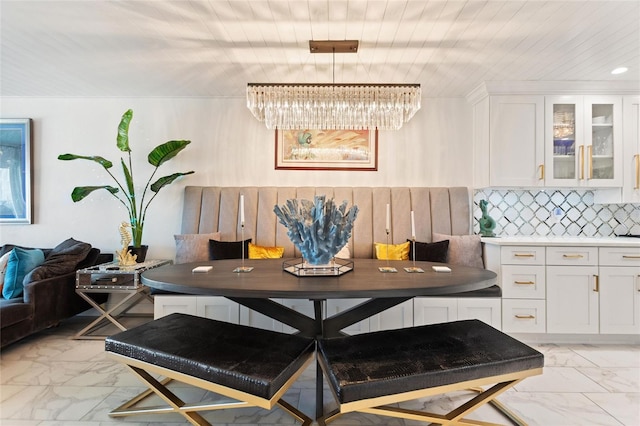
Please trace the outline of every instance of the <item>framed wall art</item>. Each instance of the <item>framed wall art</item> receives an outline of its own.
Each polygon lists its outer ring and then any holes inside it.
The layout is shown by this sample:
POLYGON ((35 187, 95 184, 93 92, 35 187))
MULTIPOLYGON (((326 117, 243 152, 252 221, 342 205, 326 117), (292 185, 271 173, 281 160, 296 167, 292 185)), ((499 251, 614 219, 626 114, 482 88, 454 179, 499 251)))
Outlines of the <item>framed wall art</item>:
POLYGON ((276 148, 275 169, 304 170, 335 170, 376 171, 378 164, 378 130, 322 130, 306 129, 304 130, 275 130, 275 137, 276 148))
POLYGON ((32 169, 31 164, 32 158, 31 149, 32 145, 31 136, 31 119, 0 119, 0 223, 19 224, 32 224, 32 169))

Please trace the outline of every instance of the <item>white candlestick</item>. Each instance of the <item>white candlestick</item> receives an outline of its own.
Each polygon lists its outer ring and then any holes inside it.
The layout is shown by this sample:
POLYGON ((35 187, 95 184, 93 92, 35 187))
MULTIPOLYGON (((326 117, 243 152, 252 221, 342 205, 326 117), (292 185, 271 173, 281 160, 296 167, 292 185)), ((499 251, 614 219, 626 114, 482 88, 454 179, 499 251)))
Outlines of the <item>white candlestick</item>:
POLYGON ((245 220, 244 211, 244 197, 242 194, 240 197, 240 217, 241 225, 244 225, 245 220))
POLYGON ((386 207, 386 232, 389 233, 390 229, 390 204, 387 204, 386 207))
POLYGON ((411 235, 413 240, 415 240, 416 236, 415 230, 415 226, 414 211, 411 211, 411 235))

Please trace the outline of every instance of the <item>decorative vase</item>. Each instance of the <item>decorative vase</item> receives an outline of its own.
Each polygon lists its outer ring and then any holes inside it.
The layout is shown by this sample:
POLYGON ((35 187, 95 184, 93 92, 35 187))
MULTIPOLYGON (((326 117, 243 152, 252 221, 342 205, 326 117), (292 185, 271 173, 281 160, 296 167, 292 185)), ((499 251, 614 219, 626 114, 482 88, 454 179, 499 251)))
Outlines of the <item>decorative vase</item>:
POLYGON ((129 251, 132 255, 136 255, 136 261, 137 263, 141 263, 145 261, 148 249, 148 245, 141 245, 140 247, 128 246, 129 251))

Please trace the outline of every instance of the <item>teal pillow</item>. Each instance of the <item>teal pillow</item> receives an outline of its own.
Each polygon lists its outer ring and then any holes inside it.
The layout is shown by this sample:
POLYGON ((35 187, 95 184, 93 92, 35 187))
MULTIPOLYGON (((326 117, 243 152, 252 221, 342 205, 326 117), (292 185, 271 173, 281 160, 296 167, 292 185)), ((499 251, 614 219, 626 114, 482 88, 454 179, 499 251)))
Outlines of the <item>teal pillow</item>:
POLYGON ((6 300, 20 296, 23 292, 23 281, 25 276, 32 270, 44 262, 45 259, 43 251, 39 249, 24 249, 15 246, 10 255, 5 275, 5 279, 4 286, 2 290, 2 295, 6 300))

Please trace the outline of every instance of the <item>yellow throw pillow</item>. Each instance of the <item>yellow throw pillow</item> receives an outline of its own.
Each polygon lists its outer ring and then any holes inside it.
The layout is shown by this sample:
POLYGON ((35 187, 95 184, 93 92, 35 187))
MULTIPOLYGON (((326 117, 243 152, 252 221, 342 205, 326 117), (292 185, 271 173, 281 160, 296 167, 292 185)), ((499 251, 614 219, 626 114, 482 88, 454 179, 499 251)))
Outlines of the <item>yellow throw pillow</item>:
POLYGON ((400 244, 393 245, 393 244, 374 243, 376 255, 376 258, 380 260, 408 260, 409 258, 410 243, 408 240, 407 242, 400 244))
POLYGON ((271 259, 282 258, 284 251, 284 247, 269 247, 256 245, 252 243, 248 243, 248 259, 271 259))

